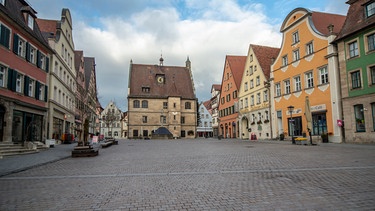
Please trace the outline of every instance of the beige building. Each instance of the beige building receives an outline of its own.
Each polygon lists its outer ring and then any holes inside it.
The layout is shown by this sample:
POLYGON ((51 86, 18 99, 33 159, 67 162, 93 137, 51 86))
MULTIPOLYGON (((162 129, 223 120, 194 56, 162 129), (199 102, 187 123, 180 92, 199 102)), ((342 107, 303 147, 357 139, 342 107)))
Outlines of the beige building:
POLYGON ((166 132, 169 137, 180 138, 196 138, 197 110, 197 103, 191 69, 191 65, 189 57, 186 62, 186 66, 163 66, 163 58, 160 58, 160 64, 156 65, 134 64, 131 60, 129 74, 128 101, 128 138, 152 138, 156 131, 160 128, 165 128, 162 131, 166 132))
POLYGON ((277 56, 280 49, 264 46, 250 44, 249 48, 244 72, 243 73, 241 85, 239 91, 239 121, 240 139, 247 139, 259 139, 269 139, 277 137, 272 129, 271 115, 272 109, 271 109, 269 84, 270 74, 270 67, 273 61, 277 56))
POLYGON ((72 19, 69 9, 63 9, 61 15, 61 20, 52 20, 38 19, 37 22, 46 40, 48 41, 49 45, 55 52, 51 57, 50 62, 51 66, 49 86, 50 89, 48 103, 49 110, 48 119, 48 126, 47 139, 59 139, 64 140, 65 138, 64 134, 71 134, 74 132, 75 112, 76 72, 74 62, 74 47, 72 31, 72 19))

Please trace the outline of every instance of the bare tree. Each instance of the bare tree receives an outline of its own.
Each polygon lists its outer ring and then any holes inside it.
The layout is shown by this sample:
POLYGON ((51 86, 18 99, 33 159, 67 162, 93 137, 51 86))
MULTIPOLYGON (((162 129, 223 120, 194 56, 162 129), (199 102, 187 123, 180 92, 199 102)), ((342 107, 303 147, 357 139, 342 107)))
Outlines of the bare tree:
POLYGON ((114 124, 118 119, 115 113, 115 111, 108 109, 106 113, 102 118, 103 122, 104 122, 110 132, 111 136, 113 136, 112 133, 112 128, 114 124))

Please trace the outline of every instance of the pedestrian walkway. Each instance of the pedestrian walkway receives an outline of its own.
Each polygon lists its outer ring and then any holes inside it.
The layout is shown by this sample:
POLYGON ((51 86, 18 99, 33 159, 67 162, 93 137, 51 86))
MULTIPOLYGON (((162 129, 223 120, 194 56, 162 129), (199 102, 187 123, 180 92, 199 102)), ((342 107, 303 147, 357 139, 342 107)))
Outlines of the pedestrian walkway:
POLYGON ((77 145, 75 144, 62 144, 60 145, 55 145, 55 147, 40 151, 39 153, 30 154, 24 155, 20 155, 5 157, 2 159, 0 159, 0 177, 3 176, 22 171, 38 166, 49 163, 54 162, 66 158, 71 157, 71 153, 72 149, 77 145))

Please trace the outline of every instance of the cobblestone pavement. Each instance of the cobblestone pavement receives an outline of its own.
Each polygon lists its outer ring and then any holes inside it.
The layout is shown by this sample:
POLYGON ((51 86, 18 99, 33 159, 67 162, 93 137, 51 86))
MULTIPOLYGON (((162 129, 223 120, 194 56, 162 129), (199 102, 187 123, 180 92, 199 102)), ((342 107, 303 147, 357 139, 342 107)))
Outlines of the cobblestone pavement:
POLYGON ((20 172, 0 177, 0 210, 143 210, 347 210, 375 210, 375 145, 323 144, 316 146, 307 146, 293 145, 287 142, 255 142, 231 140, 197 139, 193 140, 120 140, 119 144, 100 150, 99 156, 84 158, 69 158, 39 166, 20 172))

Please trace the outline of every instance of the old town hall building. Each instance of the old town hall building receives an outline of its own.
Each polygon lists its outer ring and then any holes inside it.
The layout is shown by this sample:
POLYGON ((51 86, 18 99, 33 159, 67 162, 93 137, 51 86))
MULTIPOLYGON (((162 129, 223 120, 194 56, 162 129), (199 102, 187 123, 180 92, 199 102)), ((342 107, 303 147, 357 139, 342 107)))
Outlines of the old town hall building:
POLYGON ((131 60, 129 71, 128 98, 128 138, 151 138, 158 134, 170 138, 195 138, 195 134, 197 121, 197 102, 192 75, 190 59, 187 57, 186 66, 163 66, 163 58, 160 58, 160 65, 134 64, 131 60))

